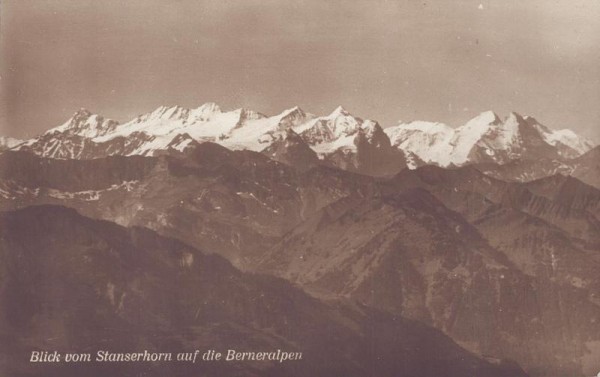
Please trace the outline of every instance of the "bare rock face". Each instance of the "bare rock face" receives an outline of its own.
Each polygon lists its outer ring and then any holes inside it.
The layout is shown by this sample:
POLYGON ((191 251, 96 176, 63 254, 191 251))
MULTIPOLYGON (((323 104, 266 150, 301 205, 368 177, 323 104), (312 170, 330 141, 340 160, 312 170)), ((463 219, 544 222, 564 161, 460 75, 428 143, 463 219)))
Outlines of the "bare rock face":
POLYGON ((355 133, 352 141, 353 145, 352 148, 340 148, 329 154, 324 157, 326 161, 339 168, 361 174, 373 176, 390 176, 396 174, 407 166, 407 162, 402 151, 392 147, 388 136, 384 133, 382 128, 376 122, 365 122, 355 133))
POLYGON ((274 160, 294 167, 300 170, 307 170, 320 164, 318 156, 308 145, 303 139, 290 128, 283 133, 268 147, 261 152, 274 160))
POLYGON ((354 141, 357 148, 357 170, 368 172, 372 175, 376 176, 393 175, 406 167, 406 161, 402 152, 392 147, 389 139, 377 122, 371 122, 362 128, 356 137, 354 141))
POLYGON ((573 165, 574 166, 572 175, 580 180, 600 189, 600 147, 595 147, 595 148, 575 159, 573 165))

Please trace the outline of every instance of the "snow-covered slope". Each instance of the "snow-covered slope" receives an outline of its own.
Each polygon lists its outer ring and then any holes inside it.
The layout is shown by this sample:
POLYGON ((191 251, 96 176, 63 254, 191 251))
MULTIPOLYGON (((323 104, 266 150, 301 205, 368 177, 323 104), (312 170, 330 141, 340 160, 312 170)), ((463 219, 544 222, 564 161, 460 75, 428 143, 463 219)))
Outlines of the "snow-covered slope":
POLYGON ((589 151, 594 147, 594 143, 590 140, 583 138, 579 136, 569 129, 562 129, 553 131, 537 122, 537 120, 531 117, 525 117, 526 121, 538 130, 545 142, 559 149, 562 156, 569 158, 575 158, 589 151))
POLYGON ((119 124, 118 122, 111 119, 105 119, 102 115, 93 114, 86 109, 83 108, 78 111, 66 122, 62 125, 52 129, 46 133, 59 133, 82 136, 80 137, 94 138, 113 133, 119 124))
POLYGON ((416 121, 408 123, 403 123, 397 126, 388 128, 384 130, 389 137, 393 146, 417 156, 424 162, 430 164, 439 164, 443 161, 445 165, 450 157, 451 149, 449 143, 454 134, 454 130, 446 124, 421 121, 416 121))
POLYGON ((9 137, 0 136, 0 151, 13 148, 22 143, 23 143, 23 140, 18 139, 9 137))
POLYGON ((301 135, 308 143, 312 145, 328 143, 344 137, 349 136, 357 132, 364 120, 353 116, 345 110, 342 106, 338 106, 333 112, 326 116, 316 118, 295 128, 295 132, 301 135))
POLYGON ((272 117, 248 120, 232 130, 218 141, 222 145, 232 150, 246 149, 256 151, 261 151, 268 147, 276 140, 285 135, 285 131, 292 129, 302 124, 311 119, 313 115, 307 114, 300 108, 296 106, 272 117))
POLYGON ((170 148, 181 149, 192 140, 199 142, 210 141, 218 143, 230 149, 244 149, 256 151, 263 151, 275 141, 285 137, 287 130, 291 129, 322 157, 341 149, 355 150, 354 140, 360 128, 377 123, 369 120, 365 121, 350 114, 340 106, 327 116, 319 117, 306 113, 300 108, 296 106, 270 117, 248 109, 238 109, 224 112, 215 103, 207 103, 195 109, 188 109, 177 106, 170 107, 162 106, 121 125, 117 122, 92 113, 84 109, 79 110, 65 123, 29 141, 20 149, 29 150, 42 156, 58 158, 88 158, 95 156, 116 154, 129 155, 153 155, 170 148), (90 153, 85 150, 91 150, 95 153, 90 153))
POLYGON ((233 131, 249 124, 265 124, 272 120, 259 113, 246 109, 239 109, 223 113, 217 104, 207 103, 195 109, 188 109, 178 106, 167 107, 162 106, 151 112, 141 115, 130 121, 120 125, 116 122, 82 109, 75 113, 72 118, 60 126, 52 129, 20 146, 18 150, 28 150, 42 156, 56 158, 94 158, 109 155, 155 155, 170 149, 182 150, 192 141, 220 141, 230 137, 233 131))
POLYGON ((385 130, 393 145, 404 151, 416 155, 426 163, 439 165, 443 167, 471 163, 491 162, 503 164, 517 159, 554 158, 574 158, 590 150, 593 146, 592 142, 578 136, 571 130, 551 131, 531 117, 525 117, 513 112, 503 120, 491 110, 482 113, 462 126, 455 129, 440 123, 420 122, 403 123, 385 130))
POLYGON ((196 109, 189 109, 178 106, 162 106, 122 124, 84 109, 79 110, 65 123, 19 145, 12 144, 6 148, 29 151, 45 157, 87 159, 113 155, 157 155, 170 150, 184 151, 189 146, 208 141, 217 143, 229 149, 285 154, 282 148, 291 143, 281 143, 273 148, 269 148, 273 143, 288 139, 291 131, 301 139, 293 139, 295 151, 287 156, 312 149, 320 160, 347 169, 369 174, 390 174, 407 165, 412 168, 426 163, 444 166, 463 165, 469 163, 506 163, 517 159, 554 158, 574 158, 593 148, 593 143, 579 137, 570 130, 551 131, 533 118, 512 113, 503 120, 491 111, 482 113, 462 126, 454 129, 444 124, 420 121, 405 123, 384 130, 376 121, 355 117, 341 106, 324 116, 316 116, 305 112, 296 106, 273 116, 266 116, 253 110, 242 108, 224 112, 216 103, 206 103, 196 109), (307 145, 298 146, 300 141, 307 145))

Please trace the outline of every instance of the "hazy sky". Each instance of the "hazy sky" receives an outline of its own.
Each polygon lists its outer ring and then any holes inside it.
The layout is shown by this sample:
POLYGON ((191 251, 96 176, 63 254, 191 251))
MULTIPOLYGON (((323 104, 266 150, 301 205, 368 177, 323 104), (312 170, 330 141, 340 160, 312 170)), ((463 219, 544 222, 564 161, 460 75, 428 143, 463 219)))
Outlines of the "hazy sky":
POLYGON ((489 108, 504 117, 510 110, 533 116, 551 128, 571 128, 600 142, 600 0, 530 0, 312 1, 233 1, 101 0, 52 1, 2 0, 0 11, 0 134, 26 138, 65 121, 81 106, 122 122, 162 105, 198 106, 207 101, 217 102, 225 110, 244 106, 272 115, 297 104, 307 111, 325 115, 341 104, 355 115, 378 120, 384 127, 415 119, 441 121, 456 126, 489 108))

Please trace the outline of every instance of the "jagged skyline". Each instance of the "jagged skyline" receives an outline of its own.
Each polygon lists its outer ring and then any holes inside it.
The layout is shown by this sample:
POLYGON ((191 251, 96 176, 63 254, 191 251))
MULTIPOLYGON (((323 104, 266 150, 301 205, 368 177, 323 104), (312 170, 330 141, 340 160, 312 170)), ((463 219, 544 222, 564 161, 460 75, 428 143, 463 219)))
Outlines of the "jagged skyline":
POLYGON ((29 151, 45 157, 62 158, 96 158, 109 155, 155 155, 167 152, 192 150, 201 143, 209 142, 216 143, 230 150, 249 150, 263 153, 278 161, 310 168, 322 160, 327 164, 371 175, 393 175, 406 166, 412 170, 426 163, 444 167, 487 162, 504 163, 521 159, 528 160, 549 159, 558 163, 577 158, 593 149, 595 144, 568 129, 551 130, 532 117, 512 112, 503 119, 492 111, 484 112, 456 129, 440 123, 420 121, 402 124, 384 129, 375 121, 354 115, 340 106, 327 115, 310 114, 297 106, 286 109, 271 117, 250 109, 242 108, 223 112, 219 105, 211 102, 192 109, 176 106, 163 106, 121 124, 101 114, 93 114, 85 109, 80 109, 67 121, 34 138, 22 142, 0 139, 0 144, 15 150, 29 151))
POLYGON ((76 2, 55 1, 46 3, 2 2, 0 129, 3 135, 28 138, 66 120, 80 106, 123 122, 160 105, 177 104, 188 107, 213 100, 226 108, 246 107, 272 115, 294 103, 313 113, 324 113, 341 104, 354 113, 379 121, 384 128, 396 125, 398 121, 427 120, 459 126, 482 111, 492 110, 502 115, 514 111, 535 116, 553 129, 570 128, 597 141, 600 116, 596 105, 600 100, 600 53, 596 47, 600 42, 600 5, 588 2, 497 2, 487 1, 438 2, 317 2, 287 3, 251 2, 223 4, 211 1, 170 3, 154 2, 76 2))

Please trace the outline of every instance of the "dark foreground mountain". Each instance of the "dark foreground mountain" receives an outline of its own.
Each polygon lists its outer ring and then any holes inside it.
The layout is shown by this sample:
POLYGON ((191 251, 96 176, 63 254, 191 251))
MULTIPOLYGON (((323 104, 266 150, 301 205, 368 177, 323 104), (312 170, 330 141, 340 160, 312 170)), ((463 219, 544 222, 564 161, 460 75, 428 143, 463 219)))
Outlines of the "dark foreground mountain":
POLYGON ((124 228, 112 223, 82 217, 73 210, 55 206, 39 206, 0 214, 0 333, 3 357, 0 371, 7 376, 82 376, 133 375, 156 376, 232 375, 239 376, 468 376, 524 376, 523 372, 513 364, 483 361, 463 350, 440 332, 421 324, 361 306, 340 303, 324 304, 279 279, 239 272, 220 256, 204 254, 176 240, 164 238, 149 230, 138 228, 124 228), (199 362, 195 364, 171 362, 133 363, 36 364, 28 362, 32 351, 88 352, 95 356, 97 350, 116 352, 191 352, 196 349, 255 351, 283 350, 303 353, 302 360, 282 362, 199 362))

